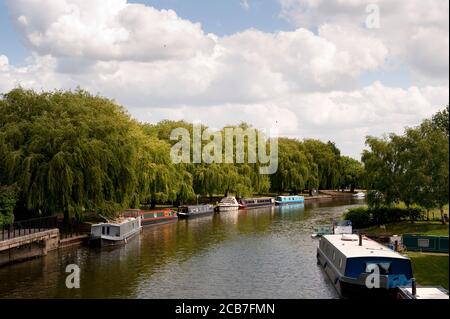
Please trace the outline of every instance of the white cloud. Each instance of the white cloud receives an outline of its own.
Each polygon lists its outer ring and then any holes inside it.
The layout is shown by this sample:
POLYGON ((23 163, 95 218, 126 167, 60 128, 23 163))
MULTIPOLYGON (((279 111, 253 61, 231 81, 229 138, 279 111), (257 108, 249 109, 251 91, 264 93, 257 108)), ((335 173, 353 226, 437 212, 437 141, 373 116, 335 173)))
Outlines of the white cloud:
POLYGON ((150 61, 165 59, 181 59, 195 56, 198 52, 209 51, 214 47, 214 37, 203 33, 201 25, 182 19, 173 10, 157 10, 151 7, 140 4, 128 4, 126 0, 112 0, 108 1, 100 0, 45 0, 39 1, 15 0, 8 2, 10 9, 15 14, 18 27, 22 30, 29 45, 41 54, 51 54, 57 57, 81 57, 104 61, 117 60, 150 61))
MULTIPOLYGON (((279 0, 283 9, 280 15, 297 27, 304 27, 308 28, 317 27, 328 24, 357 27, 363 32, 380 40, 390 51, 391 59, 396 59, 398 64, 407 64, 423 83, 435 82, 448 83, 449 55, 449 2, 445 0, 424 1, 420 0, 353 0, 349 1, 335 0, 279 0), (380 10, 380 28, 367 29, 365 23, 369 13, 365 12, 368 4, 376 4, 380 10)), ((358 46, 357 41, 353 46, 358 46)))
MULTIPOLYGON (((9 0, 8 4, 24 37, 33 53, 23 68, 11 65, 6 56, 0 54, 0 92, 6 92, 19 84, 25 87, 48 90, 81 87, 114 99, 128 108, 138 120, 153 122, 167 118, 172 119, 201 120, 210 126, 215 127, 247 121, 258 127, 278 127, 280 133, 294 137, 308 137, 335 140, 344 153, 357 157, 363 146, 365 135, 392 131, 400 132, 404 126, 416 124, 448 103, 449 91, 445 84, 445 76, 448 72, 448 58, 436 51, 448 51, 448 41, 439 41, 449 31, 443 31, 440 10, 432 10, 422 15, 413 14, 415 6, 405 19, 415 28, 411 34, 402 28, 393 35, 380 35, 381 31, 366 30, 357 23, 344 22, 346 18, 364 16, 359 12, 362 1, 330 1, 330 8, 320 0, 283 0, 284 15, 299 25, 292 31, 269 33, 251 29, 223 37, 205 33, 200 25, 181 18, 172 10, 159 10, 139 4, 130 4, 123 0, 102 1, 72 0, 9 0), (377 82, 360 88, 360 77, 364 72, 380 70, 390 63, 394 56, 420 75, 421 80, 409 88, 389 88, 377 82), (336 16, 323 20, 323 15, 336 9, 336 16), (306 28, 313 24, 318 26, 314 32, 306 28), (300 4, 305 11, 297 12, 300 4)), ((392 6, 393 17, 402 5, 380 1, 384 12, 386 6, 392 6)), ((390 23, 394 18, 389 16, 382 23, 390 23)))
POLYGON ((248 10, 250 9, 250 5, 249 0, 240 0, 240 5, 243 9, 248 10))

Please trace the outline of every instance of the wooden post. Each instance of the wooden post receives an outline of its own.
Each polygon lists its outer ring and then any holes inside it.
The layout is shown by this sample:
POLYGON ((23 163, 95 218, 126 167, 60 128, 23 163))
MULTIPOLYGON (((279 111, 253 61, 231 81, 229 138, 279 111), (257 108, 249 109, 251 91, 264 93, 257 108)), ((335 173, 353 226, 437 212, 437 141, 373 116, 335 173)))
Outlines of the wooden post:
POLYGON ((416 282, 415 278, 413 278, 411 279, 412 283, 412 295, 415 296, 416 296, 416 282))
POLYGON ((359 233, 359 246, 362 246, 362 235, 363 234, 359 233))

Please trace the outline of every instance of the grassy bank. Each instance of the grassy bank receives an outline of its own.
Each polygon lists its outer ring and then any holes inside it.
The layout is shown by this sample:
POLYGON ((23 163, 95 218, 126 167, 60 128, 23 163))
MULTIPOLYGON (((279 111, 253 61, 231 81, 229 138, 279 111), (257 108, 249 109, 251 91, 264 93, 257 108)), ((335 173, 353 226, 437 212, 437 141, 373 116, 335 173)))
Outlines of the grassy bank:
POLYGON ((367 233, 378 234, 407 234, 407 233, 424 235, 449 236, 449 224, 444 225, 440 222, 436 221, 419 221, 412 223, 409 221, 402 221, 400 222, 390 223, 385 225, 385 229, 383 229, 378 226, 373 226, 362 230, 367 233))
POLYGON ((447 254, 421 253, 417 252, 408 252, 408 256, 409 256, 412 262, 413 272, 417 282, 420 285, 434 285, 441 286, 448 290, 449 286, 449 255, 447 254))

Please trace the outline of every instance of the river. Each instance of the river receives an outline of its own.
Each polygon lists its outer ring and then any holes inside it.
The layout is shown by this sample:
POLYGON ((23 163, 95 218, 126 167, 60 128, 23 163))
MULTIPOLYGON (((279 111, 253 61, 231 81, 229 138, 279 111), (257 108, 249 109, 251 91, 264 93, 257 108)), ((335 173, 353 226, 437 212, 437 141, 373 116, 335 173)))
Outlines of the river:
POLYGON ((131 240, 127 245, 110 249, 69 248, 51 252, 45 257, 11 265, 0 268, 0 298, 238 298, 278 298, 299 299, 304 298, 325 299, 338 297, 333 287, 316 263, 316 251, 318 240, 311 238, 314 226, 339 218, 346 209, 362 203, 351 199, 343 199, 317 203, 307 203, 303 206, 274 207, 235 212, 226 212, 189 220, 182 220, 168 224, 151 226, 144 229, 141 235, 131 240), (80 289, 66 289, 66 267, 69 263, 80 266, 80 289))

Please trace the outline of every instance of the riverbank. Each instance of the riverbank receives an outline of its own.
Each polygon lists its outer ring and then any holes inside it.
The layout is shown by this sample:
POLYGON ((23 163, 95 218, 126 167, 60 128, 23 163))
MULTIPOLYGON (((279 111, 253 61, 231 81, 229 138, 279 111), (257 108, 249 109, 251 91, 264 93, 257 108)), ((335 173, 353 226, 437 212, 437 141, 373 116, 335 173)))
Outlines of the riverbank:
POLYGON ((448 290, 449 288, 449 255, 447 254, 430 253, 416 252, 408 252, 407 255, 411 259, 413 270, 414 276, 416 279, 417 283, 423 286, 441 286, 448 290))
POLYGON ((385 224, 383 228, 379 226, 373 226, 365 229, 361 229, 362 232, 370 234, 383 235, 389 235, 416 234, 420 235, 441 236, 449 236, 449 225, 447 224, 443 225, 441 222, 435 221, 419 221, 412 223, 409 221, 400 221, 402 222, 397 222, 385 224))

